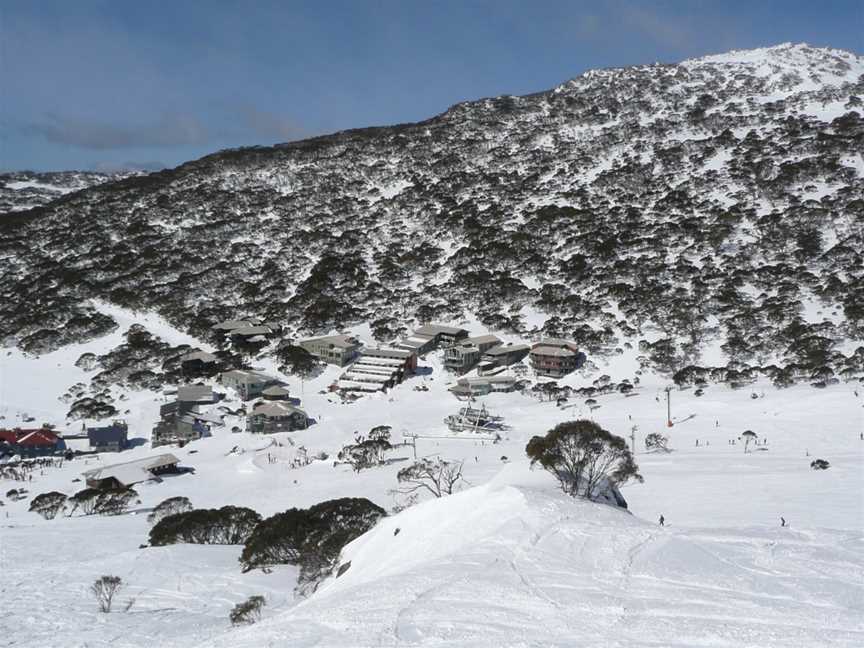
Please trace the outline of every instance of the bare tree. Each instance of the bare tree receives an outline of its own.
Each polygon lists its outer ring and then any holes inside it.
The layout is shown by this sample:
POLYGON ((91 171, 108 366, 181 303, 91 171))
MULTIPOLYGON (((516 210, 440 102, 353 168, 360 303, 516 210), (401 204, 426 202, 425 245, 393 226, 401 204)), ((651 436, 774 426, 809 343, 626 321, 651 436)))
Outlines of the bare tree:
POLYGON ((111 576, 105 575, 96 580, 93 584, 90 589, 97 601, 101 612, 106 613, 111 612, 112 603, 115 596, 123 586, 122 579, 117 576, 111 576))
POLYGON ((397 475, 398 482, 403 485, 397 492, 405 494, 411 494, 424 489, 437 498, 452 494, 460 482, 464 481, 462 476, 463 462, 449 461, 438 458, 434 459, 424 458, 399 471, 397 475))

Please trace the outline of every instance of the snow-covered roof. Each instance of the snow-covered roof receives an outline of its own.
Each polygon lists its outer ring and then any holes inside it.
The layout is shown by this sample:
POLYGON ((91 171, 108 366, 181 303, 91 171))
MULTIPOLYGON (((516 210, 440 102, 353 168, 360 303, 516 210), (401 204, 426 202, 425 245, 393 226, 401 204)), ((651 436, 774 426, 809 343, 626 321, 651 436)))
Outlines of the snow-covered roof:
POLYGON ((109 465, 83 472, 82 475, 88 480, 100 480, 112 478, 127 486, 149 480, 154 477, 151 471, 160 468, 178 464, 179 460, 172 454, 166 453, 132 461, 109 465))

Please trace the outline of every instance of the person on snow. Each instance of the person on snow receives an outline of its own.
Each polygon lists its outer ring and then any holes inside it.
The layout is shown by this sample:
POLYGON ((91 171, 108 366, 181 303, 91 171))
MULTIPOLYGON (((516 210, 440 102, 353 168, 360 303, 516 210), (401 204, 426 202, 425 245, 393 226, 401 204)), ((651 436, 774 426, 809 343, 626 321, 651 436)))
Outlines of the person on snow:
POLYGON ((665 526, 665 519, 663 515, 661 514, 659 518, 659 525, 661 526, 665 526))
POLYGON ((785 527, 786 526, 786 522, 785 518, 781 516, 780 518, 781 520, 781 527, 785 527))

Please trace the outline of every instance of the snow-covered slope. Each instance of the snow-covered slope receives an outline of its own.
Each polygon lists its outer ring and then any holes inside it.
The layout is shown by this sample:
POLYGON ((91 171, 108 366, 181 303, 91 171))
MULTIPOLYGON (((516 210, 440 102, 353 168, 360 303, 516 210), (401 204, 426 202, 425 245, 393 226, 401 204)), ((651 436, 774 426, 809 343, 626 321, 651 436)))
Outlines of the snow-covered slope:
POLYGON ((72 171, 65 172, 17 172, 0 174, 0 213, 23 211, 46 204, 64 195, 103 183, 115 181, 130 176, 130 172, 115 172, 111 173, 72 171))
POLYGON ((445 499, 428 502, 386 520, 344 550, 343 564, 351 563, 342 576, 326 584, 308 600, 249 629, 233 632, 205 645, 244 647, 273 645, 380 646, 409 645, 436 646, 742 646, 852 645, 864 639, 864 574, 860 533, 757 527, 732 530, 660 528, 614 508, 574 501, 541 486, 540 479, 524 479, 523 466, 514 466, 491 483, 445 499))

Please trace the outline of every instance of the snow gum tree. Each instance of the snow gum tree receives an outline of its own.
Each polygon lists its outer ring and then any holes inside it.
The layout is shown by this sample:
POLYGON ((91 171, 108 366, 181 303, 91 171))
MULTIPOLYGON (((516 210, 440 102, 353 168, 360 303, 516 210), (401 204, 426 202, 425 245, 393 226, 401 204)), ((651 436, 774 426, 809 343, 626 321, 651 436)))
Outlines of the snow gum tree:
POLYGON ((44 519, 49 520, 53 519, 62 511, 66 508, 68 498, 65 494, 55 491, 39 494, 32 500, 29 509, 31 512, 35 512, 41 515, 44 519))
POLYGON ((148 516, 147 520, 151 524, 155 524, 167 516, 190 511, 194 509, 188 497, 178 496, 166 499, 159 503, 148 516))
POLYGON ((119 591, 123 586, 122 578, 116 576, 104 575, 98 579, 91 585, 90 590, 96 599, 101 612, 106 613, 110 612, 114 598, 119 591))
POLYGON ((387 512, 365 498, 343 498, 322 502, 307 509, 290 509, 261 521, 246 542, 240 558, 244 571, 280 564, 300 565, 300 580, 301 585, 313 583, 332 571, 344 546, 373 527, 387 512))
POLYGON ((597 423, 587 420, 577 420, 559 424, 545 435, 533 437, 526 446, 526 452, 533 465, 537 464, 555 476, 564 492, 574 497, 578 496, 593 500, 598 494, 598 488, 605 478, 617 487, 631 480, 642 481, 642 477, 625 440, 601 428, 597 423))
POLYGON ((438 458, 433 459, 424 458, 398 472, 397 477, 400 487, 397 491, 404 494, 412 494, 416 492, 425 490, 437 498, 452 494, 462 480, 463 462, 449 461, 438 458))
POLYGON ((225 506, 218 509, 199 509, 169 515, 156 523, 149 533, 150 545, 161 546, 178 543, 201 544, 244 544, 262 518, 253 510, 243 507, 225 506))

